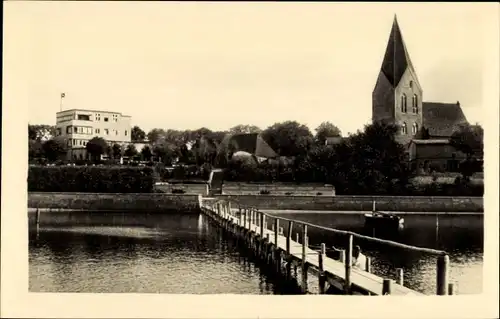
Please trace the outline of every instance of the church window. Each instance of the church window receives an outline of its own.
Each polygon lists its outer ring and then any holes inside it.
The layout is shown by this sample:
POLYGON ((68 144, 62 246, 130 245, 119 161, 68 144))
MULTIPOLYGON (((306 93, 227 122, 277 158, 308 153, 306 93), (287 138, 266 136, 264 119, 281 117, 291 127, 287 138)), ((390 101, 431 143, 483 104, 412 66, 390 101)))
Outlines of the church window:
POLYGON ((413 81, 410 81, 409 83, 409 87, 412 88, 413 88, 413 81))
POLYGON ((401 97, 401 111, 402 113, 406 113, 407 111, 407 98, 405 94, 404 93, 401 97))
POLYGON ((407 134, 407 126, 405 122, 404 121, 401 127, 401 133, 403 134, 407 134))
POLYGON ((418 131, 418 124, 416 123, 414 123, 412 129, 412 134, 416 134, 418 131))
POLYGON ((416 94, 414 94, 412 100, 412 109, 413 113, 418 114, 418 98, 416 94))

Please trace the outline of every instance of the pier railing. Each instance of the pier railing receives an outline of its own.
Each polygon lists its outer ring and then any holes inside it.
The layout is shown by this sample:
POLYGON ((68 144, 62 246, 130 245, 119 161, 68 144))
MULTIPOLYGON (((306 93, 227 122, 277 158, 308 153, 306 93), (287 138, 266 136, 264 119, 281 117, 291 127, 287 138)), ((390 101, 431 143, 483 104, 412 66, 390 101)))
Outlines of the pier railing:
MULTIPOLYGON (((309 245, 308 229, 314 228, 345 236, 346 240, 345 245, 346 249, 335 249, 340 255, 339 260, 343 265, 343 274, 339 274, 343 280, 344 290, 347 294, 353 285, 352 278, 354 273, 358 282, 369 282, 368 278, 373 281, 381 278, 371 274, 371 257, 366 257, 366 265, 363 265, 364 270, 354 269, 352 265, 353 255, 353 243, 355 238, 410 251, 430 254, 436 256, 436 295, 442 295, 453 294, 453 284, 448 283, 449 257, 445 251, 409 245, 389 240, 371 237, 350 231, 341 230, 266 213, 252 207, 240 205, 235 202, 237 208, 231 208, 231 203, 224 200, 214 200, 203 205, 230 220, 243 229, 253 232, 262 239, 274 244, 278 248, 282 242, 284 246, 283 250, 289 255, 296 255, 302 266, 302 285, 307 285, 307 269, 312 263, 319 273, 321 292, 321 282, 325 268, 325 263, 329 263, 329 268, 335 268, 338 273, 340 268, 334 264, 331 259, 326 256, 327 249, 325 243, 314 246, 309 245), (292 252, 292 246, 295 250, 299 244, 301 248, 301 253, 292 252), (293 231, 295 227, 300 228, 300 236, 298 231, 293 239, 293 231), (285 233, 283 227, 284 223, 289 224, 285 233), (312 252, 316 252, 316 256, 311 256, 312 252), (271 229, 267 228, 270 220, 271 229), (361 277, 366 277, 365 281, 361 277)), ((403 278, 403 269, 397 268, 397 274, 396 285, 393 285, 393 280, 386 278, 382 278, 382 294, 392 294, 396 289, 398 294, 410 290, 404 287, 403 278)))

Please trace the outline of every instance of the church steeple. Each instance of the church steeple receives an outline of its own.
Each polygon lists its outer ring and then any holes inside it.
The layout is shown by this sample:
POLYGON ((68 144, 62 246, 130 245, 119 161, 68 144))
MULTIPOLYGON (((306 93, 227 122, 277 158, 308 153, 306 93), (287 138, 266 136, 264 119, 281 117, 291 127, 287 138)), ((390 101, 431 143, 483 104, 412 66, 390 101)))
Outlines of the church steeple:
POLYGON ((407 68, 413 69, 413 66, 405 45, 399 25, 397 20, 397 16, 395 14, 392 27, 382 65, 381 70, 384 74, 392 86, 396 87, 399 83, 403 75, 407 68))

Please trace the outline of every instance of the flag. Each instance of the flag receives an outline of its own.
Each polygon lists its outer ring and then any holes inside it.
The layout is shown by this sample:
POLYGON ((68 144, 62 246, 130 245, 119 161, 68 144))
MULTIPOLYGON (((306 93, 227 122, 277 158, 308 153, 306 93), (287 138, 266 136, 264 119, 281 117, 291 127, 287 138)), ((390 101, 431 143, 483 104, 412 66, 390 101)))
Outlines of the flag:
POLYGON ((65 93, 61 93, 61 98, 65 98, 65 93))

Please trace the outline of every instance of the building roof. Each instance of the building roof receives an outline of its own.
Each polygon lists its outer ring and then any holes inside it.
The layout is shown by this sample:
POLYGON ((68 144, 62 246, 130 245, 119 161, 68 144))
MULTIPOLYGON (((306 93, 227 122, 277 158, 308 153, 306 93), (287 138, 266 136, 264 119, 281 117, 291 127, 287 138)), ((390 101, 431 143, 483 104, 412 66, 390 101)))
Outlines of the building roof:
POLYGON ((249 153, 254 155, 258 157, 270 158, 274 158, 278 156, 278 155, 269 145, 262 137, 259 133, 249 133, 247 134, 240 134, 230 135, 225 138, 221 144, 231 145, 234 153, 241 151, 249 153))
POLYGON ((101 110, 83 109, 69 109, 57 112, 56 111, 56 115, 62 113, 79 111, 86 112, 95 112, 104 113, 115 114, 119 114, 123 117, 131 117, 131 116, 120 113, 122 112, 108 111, 101 110))
POLYGON ((405 71, 409 68, 414 71, 413 65, 404 42, 402 35, 396 16, 395 15, 392 27, 383 61, 382 63, 381 70, 393 87, 396 87, 399 83, 405 71))
POLYGON ((423 125, 429 132, 430 136, 451 137, 459 125, 467 123, 467 120, 462 110, 459 102, 455 103, 423 102, 423 125))

